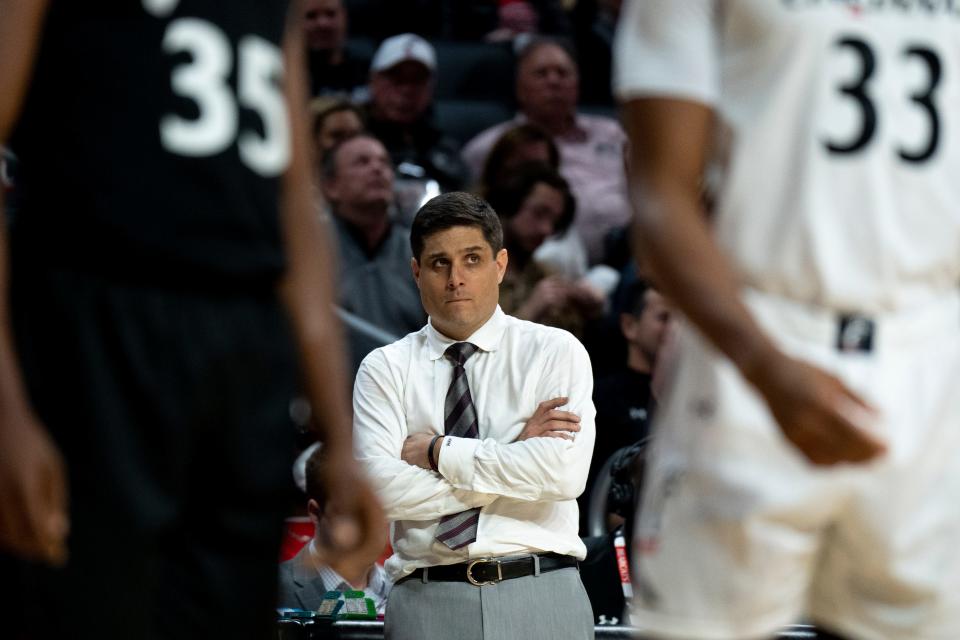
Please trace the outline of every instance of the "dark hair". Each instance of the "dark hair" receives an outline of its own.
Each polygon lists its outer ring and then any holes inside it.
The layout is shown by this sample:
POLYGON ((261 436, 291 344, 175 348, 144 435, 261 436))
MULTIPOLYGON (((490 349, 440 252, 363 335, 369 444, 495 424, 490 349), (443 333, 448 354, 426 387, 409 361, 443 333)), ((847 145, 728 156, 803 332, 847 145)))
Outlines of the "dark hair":
POLYGON ((324 511, 327 500, 326 486, 323 480, 324 470, 327 463, 327 459, 322 442, 319 447, 310 455, 305 464, 305 489, 308 499, 313 499, 318 503, 320 514, 324 511))
POLYGON ((376 136, 366 131, 362 131, 353 134, 336 143, 324 156, 321 169, 322 173, 322 178, 326 180, 332 180, 336 178, 337 172, 337 158, 341 149, 348 143, 358 138, 369 138, 383 144, 376 136))
POLYGON ((572 42, 564 38, 539 35, 531 38, 517 53, 515 65, 516 73, 519 74, 519 70, 528 58, 537 50, 545 46, 554 46, 563 50, 571 60, 579 72, 578 56, 572 42))
POLYGON ((567 182, 554 168, 542 162, 536 161, 522 164, 512 173, 510 178, 502 184, 492 186, 487 195, 488 202, 503 220, 508 220, 518 213, 527 197, 532 193, 537 184, 543 183, 563 194, 564 204, 563 213, 556 223, 556 232, 566 231, 572 223, 576 206, 576 202, 567 182))
POLYGON ((481 196, 485 197, 491 188, 501 181, 501 175, 509 160, 522 146, 537 143, 543 143, 547 145, 549 158, 549 165, 555 169, 559 168, 560 158, 558 149, 552 137, 540 127, 531 123, 525 123, 509 129, 498 138, 488 154, 481 173, 479 187, 481 196))
POLYGON ((467 226, 479 228, 493 252, 494 256, 503 248, 503 232, 499 217, 487 202, 474 194, 463 192, 450 192, 434 197, 419 209, 411 225, 410 242, 414 258, 419 261, 426 239, 436 233, 458 226, 467 226))
POLYGON ((637 317, 641 316, 646 306, 646 293, 654 287, 647 281, 641 278, 637 278, 628 285, 622 299, 623 303, 621 309, 621 313, 628 314, 637 317))
POLYGON ((310 102, 309 107, 312 119, 312 129, 314 137, 318 135, 323 125, 328 117, 338 112, 347 111, 353 112, 358 118, 362 125, 365 127, 365 120, 363 112, 358 106, 347 100, 341 98, 331 97, 319 97, 314 99, 310 102))

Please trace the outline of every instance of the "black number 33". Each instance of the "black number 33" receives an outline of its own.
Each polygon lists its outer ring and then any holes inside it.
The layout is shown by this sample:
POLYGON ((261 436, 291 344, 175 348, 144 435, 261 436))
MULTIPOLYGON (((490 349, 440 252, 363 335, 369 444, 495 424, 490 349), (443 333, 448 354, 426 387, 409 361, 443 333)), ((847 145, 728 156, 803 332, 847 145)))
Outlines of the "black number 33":
MULTIPOLYGON (((839 87, 838 91, 858 103, 862 117, 859 131, 847 142, 825 141, 825 146, 833 154, 848 154, 857 153, 869 145, 877 129, 878 116, 876 107, 868 92, 868 86, 876 70, 876 57, 870 45, 861 39, 845 37, 835 43, 838 48, 850 49, 860 57, 860 73, 858 78, 852 82, 839 87)), ((936 154, 940 139, 940 116, 934 102, 935 94, 942 77, 942 67, 940 59, 933 50, 920 46, 910 46, 903 51, 904 58, 916 58, 926 65, 928 72, 928 83, 924 88, 910 95, 910 100, 926 113, 929 124, 929 133, 924 146, 914 150, 899 148, 898 154, 905 162, 924 163, 936 154)))

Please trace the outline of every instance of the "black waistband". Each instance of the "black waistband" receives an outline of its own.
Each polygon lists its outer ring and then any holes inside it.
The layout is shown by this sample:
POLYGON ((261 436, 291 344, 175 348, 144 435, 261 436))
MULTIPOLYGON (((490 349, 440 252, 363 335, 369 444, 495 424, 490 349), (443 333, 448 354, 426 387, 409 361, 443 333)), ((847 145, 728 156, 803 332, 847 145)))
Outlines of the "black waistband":
POLYGON ((477 586, 488 584, 495 584, 501 581, 565 568, 578 567, 578 561, 575 557, 551 553, 515 557, 493 558, 481 558, 458 564, 434 566, 415 570, 410 574, 400 579, 398 583, 413 579, 420 579, 426 582, 441 581, 469 582, 477 586))

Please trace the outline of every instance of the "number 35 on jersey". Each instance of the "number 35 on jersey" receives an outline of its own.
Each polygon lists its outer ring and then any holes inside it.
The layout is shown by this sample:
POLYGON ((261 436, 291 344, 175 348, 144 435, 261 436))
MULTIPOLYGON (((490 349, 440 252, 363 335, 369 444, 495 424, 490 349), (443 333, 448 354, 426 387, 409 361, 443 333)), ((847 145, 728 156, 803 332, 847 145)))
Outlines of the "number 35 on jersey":
MULTIPOLYGON (((170 80, 173 93, 194 103, 198 112, 193 118, 175 113, 164 114, 159 124, 162 145, 168 151, 181 156, 199 158, 220 154, 236 144, 241 162, 262 177, 276 177, 285 170, 290 161, 290 129, 286 104, 281 86, 283 71, 283 55, 278 46, 256 35, 242 36, 234 47, 227 35, 216 25, 200 18, 184 17, 171 20, 165 32, 162 43, 165 54, 186 57, 174 67, 170 80), (262 122, 263 133, 240 128, 240 108, 251 109, 262 122), (233 89, 228 79, 236 71, 237 89, 233 89)), ((145 9, 157 17, 164 17, 176 8, 177 0, 143 0, 145 9)))

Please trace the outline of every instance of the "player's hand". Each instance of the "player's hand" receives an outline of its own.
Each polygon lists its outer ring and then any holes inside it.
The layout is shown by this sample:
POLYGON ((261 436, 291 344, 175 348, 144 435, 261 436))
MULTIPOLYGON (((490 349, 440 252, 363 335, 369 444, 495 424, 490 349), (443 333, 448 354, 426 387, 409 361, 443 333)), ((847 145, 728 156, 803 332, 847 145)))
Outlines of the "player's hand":
POLYGON ((61 566, 67 559, 67 536, 69 528, 66 481, 64 464, 58 451, 43 426, 29 413, 0 414, 0 547, 24 558, 61 566))
POLYGON ((580 417, 572 412, 562 411, 557 408, 569 402, 567 397, 559 397, 540 403, 532 417, 528 420, 516 441, 517 442, 536 437, 553 437, 573 440, 572 432, 580 432, 580 417))
POLYGON ((885 453, 886 445, 869 431, 870 423, 876 419, 877 411, 835 377, 820 369, 777 352, 753 372, 751 379, 765 399, 786 438, 811 462, 818 465, 867 462, 885 453))
MULTIPOLYGON (((428 458, 429 454, 428 448, 435 434, 429 433, 417 433, 407 437, 402 446, 401 455, 401 459, 411 465, 418 466, 425 469, 431 469, 428 458)), ((441 444, 437 444, 438 449, 441 444)))
POLYGON ((383 534, 386 522, 379 500, 360 471, 350 450, 342 452, 330 452, 323 479, 326 488, 331 516, 326 540, 332 552, 349 559, 375 557, 384 549, 383 534))

